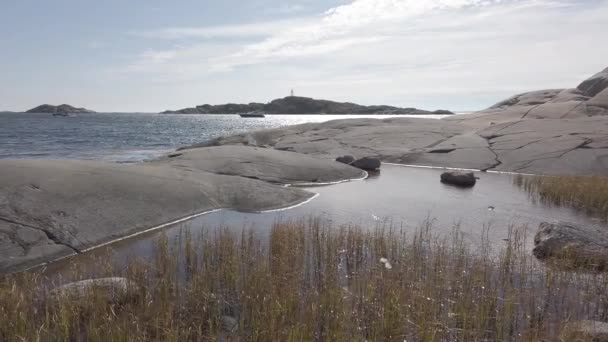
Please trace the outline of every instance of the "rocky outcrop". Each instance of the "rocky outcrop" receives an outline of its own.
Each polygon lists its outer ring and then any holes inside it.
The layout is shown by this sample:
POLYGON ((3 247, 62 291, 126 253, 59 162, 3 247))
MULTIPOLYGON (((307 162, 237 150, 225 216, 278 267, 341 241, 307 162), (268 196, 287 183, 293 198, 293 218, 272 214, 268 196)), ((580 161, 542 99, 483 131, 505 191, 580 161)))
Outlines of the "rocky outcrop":
POLYGON ((584 96, 591 97, 595 96, 607 88, 608 88, 608 67, 601 72, 582 82, 577 88, 584 96))
POLYGON ((476 184, 476 180, 475 176, 473 172, 452 171, 448 171, 441 174, 440 178, 442 183, 456 186, 461 187, 472 187, 476 184))
POLYGON ((83 108, 77 108, 70 105, 64 104, 57 106, 52 105, 44 104, 29 110, 25 113, 75 113, 73 114, 80 113, 95 113, 94 111, 83 108))
MULTIPOLYGON (((90 161, 12 160, 0 160, 0 248, 0 273, 20 270, 51 260, 84 252, 99 245, 215 209, 228 208, 245 212, 252 212, 276 209, 295 205, 312 198, 315 194, 293 187, 286 187, 244 177, 215 174, 176 164, 160 163, 148 163, 133 165, 115 164, 90 161)), ((317 173, 330 174, 341 165, 332 161, 317 164, 317 173)), ((296 176, 282 174, 287 178, 297 180, 296 176)), ((346 165, 342 166, 353 170, 353 174, 360 172, 346 165)), ((274 165, 278 169, 288 166, 274 165)))
POLYGON ((412 108, 402 108, 390 106, 364 106, 352 103, 343 103, 325 100, 320 100, 304 97, 289 96, 281 99, 277 99, 265 104, 260 103, 238 104, 211 105, 207 104, 191 108, 187 108, 174 111, 169 110, 162 113, 165 114, 235 114, 249 112, 255 112, 271 114, 441 114, 445 115, 454 113, 446 110, 439 110, 434 112, 412 108))
POLYGON ((554 89, 535 91, 519 94, 502 101, 484 110, 469 116, 453 118, 462 122, 464 118, 468 124, 480 126, 500 123, 523 119, 569 119, 608 115, 608 68, 582 82, 577 88, 567 89, 554 89))
POLYGON ((360 179, 365 177, 365 173, 353 167, 313 156, 271 149, 248 146, 217 146, 213 147, 184 150, 177 156, 152 162, 151 165, 170 165, 178 169, 203 171, 217 174, 244 177, 279 184, 304 184, 314 183, 318 184, 339 182, 345 180, 360 179))
POLYGON ((255 212, 285 208, 302 203, 312 198, 314 194, 295 187, 287 187, 283 184, 323 184, 363 178, 366 173, 354 167, 318 157, 252 146, 220 146, 207 148, 184 150, 155 161, 132 165, 105 163, 92 161, 0 160, 0 252, 0 273, 24 269, 55 259, 81 253, 99 245, 192 217, 212 210, 225 208, 245 212, 255 212))
POLYGON ((491 117, 477 117, 473 115, 457 115, 466 118, 457 120, 445 119, 440 120, 416 118, 362 119, 335 120, 322 123, 312 123, 246 133, 216 139, 192 146, 197 147, 231 145, 243 145, 269 147, 280 150, 312 155, 334 160, 336 156, 350 155, 361 156, 373 156, 384 162, 415 165, 542 174, 605 174, 608 169, 608 117, 598 116, 573 119, 517 119, 495 124, 481 124, 476 120, 497 120, 491 117))
POLYGON ((554 223, 549 223, 545 222, 540 224, 539 229, 535 236, 533 254, 539 259, 545 261, 556 261, 555 265, 563 268, 574 269, 582 269, 598 271, 605 271, 608 264, 608 234, 604 231, 562 222, 554 223))

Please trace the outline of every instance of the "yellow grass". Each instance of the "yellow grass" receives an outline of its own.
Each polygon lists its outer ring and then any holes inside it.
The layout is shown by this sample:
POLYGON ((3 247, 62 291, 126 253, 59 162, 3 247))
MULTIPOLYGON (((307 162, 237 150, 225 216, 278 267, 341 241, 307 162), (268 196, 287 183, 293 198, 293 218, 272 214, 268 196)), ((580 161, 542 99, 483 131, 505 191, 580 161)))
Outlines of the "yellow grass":
MULTIPOLYGON (((4 277, 0 282, 0 341, 142 341, 213 341, 220 337, 240 341, 547 341, 572 340, 571 332, 564 328, 569 321, 608 318, 608 279, 603 275, 580 275, 545 269, 535 261, 524 247, 524 240, 515 229, 504 249, 492 252, 486 242, 481 248, 469 248, 456 228, 449 238, 435 238, 429 224, 422 226, 418 233, 410 235, 390 228, 363 230, 357 227, 330 227, 315 218, 278 224, 273 225, 269 238, 248 230, 237 232, 226 229, 207 230, 199 237, 184 232, 176 242, 161 235, 152 261, 135 260, 120 268, 109 259, 99 260, 95 264, 97 277, 124 276, 138 284, 131 290, 133 299, 120 305, 109 305, 94 288, 83 298, 50 300, 49 280, 34 272, 4 277), (229 335, 222 328, 222 315, 238 319, 238 329, 229 335)), ((83 277, 82 265, 75 264, 70 278, 77 280, 83 277)))
POLYGON ((608 222, 608 178, 597 176, 526 176, 518 175, 515 179, 515 183, 527 191, 534 197, 542 201, 556 205, 572 207, 583 211, 591 215, 596 216, 608 222))

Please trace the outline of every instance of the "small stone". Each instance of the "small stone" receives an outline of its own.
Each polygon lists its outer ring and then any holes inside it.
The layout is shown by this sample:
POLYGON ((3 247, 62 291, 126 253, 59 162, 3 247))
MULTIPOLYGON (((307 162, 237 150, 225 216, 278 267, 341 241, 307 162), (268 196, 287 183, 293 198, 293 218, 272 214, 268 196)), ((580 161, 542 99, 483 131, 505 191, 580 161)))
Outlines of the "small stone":
POLYGON ((441 182, 447 184, 453 185, 461 187, 473 187, 476 183, 476 178, 473 172, 450 171, 448 172, 444 172, 441 176, 441 182))

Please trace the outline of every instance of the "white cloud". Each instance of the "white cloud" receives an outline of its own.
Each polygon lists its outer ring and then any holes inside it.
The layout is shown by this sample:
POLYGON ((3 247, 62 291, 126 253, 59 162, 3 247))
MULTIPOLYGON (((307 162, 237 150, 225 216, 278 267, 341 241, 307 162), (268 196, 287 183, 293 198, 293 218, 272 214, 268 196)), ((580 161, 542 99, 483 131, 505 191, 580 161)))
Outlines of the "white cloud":
POLYGON ((191 38, 200 38, 204 39, 217 38, 246 38, 267 37, 272 35, 294 25, 305 25, 310 21, 307 19, 295 18, 288 20, 280 20, 254 23, 235 25, 227 25, 200 27, 170 27, 146 31, 132 32, 133 35, 143 37, 173 40, 191 38))
MULTIPOLYGON (((242 25, 194 28, 169 28, 147 33, 149 37, 176 39, 191 38, 196 40, 190 44, 141 54, 127 69, 162 81, 212 83, 216 80, 255 85, 256 93, 276 91, 277 87, 298 86, 307 95, 373 103, 391 102, 396 105, 416 105, 418 99, 452 98, 456 103, 463 97, 498 100, 515 92, 548 87, 568 87, 606 66, 607 46, 601 43, 608 28, 608 0, 585 3, 570 0, 357 0, 349 4, 333 8, 317 16, 289 21, 275 21, 242 25), (240 37, 247 41, 220 40, 207 41, 213 37, 226 38, 240 37)), ((232 94, 227 92, 224 99, 217 93, 218 101, 229 101, 232 94)))

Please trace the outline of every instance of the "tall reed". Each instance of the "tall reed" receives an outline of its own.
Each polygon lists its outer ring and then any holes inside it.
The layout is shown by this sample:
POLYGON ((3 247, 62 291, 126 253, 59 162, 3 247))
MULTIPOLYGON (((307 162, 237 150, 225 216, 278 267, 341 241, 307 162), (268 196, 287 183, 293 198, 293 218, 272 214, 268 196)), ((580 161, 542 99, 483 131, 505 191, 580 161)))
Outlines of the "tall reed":
POLYGON ((514 183, 522 188, 535 198, 555 205, 572 207, 585 212, 590 215, 596 216, 604 221, 608 221, 608 178, 597 176, 529 176, 519 175, 514 178, 514 183))
MULTIPOLYGON (((481 248, 470 248, 457 228, 450 237, 435 237, 429 223, 410 236, 401 230, 388 227, 367 230, 357 227, 332 227, 322 220, 313 218, 274 224, 269 237, 261 236, 250 230, 210 229, 199 235, 184 233, 175 241, 160 236, 153 260, 133 260, 125 267, 116 267, 108 257, 97 261, 96 276, 123 276, 135 282, 128 302, 109 304, 95 287, 80 298, 59 297, 54 301, 50 289, 53 285, 37 271, 3 277, 0 282, 0 341, 204 341, 221 339, 250 341, 506 341, 573 340, 566 323, 583 319, 608 319, 608 278, 603 275, 581 275, 542 268, 525 248, 524 237, 515 228, 503 249, 492 251, 487 244, 481 248), (227 316, 239 322, 234 329, 226 329, 227 316)), ((80 279, 84 276, 82 267, 76 266, 70 280, 80 279)))

